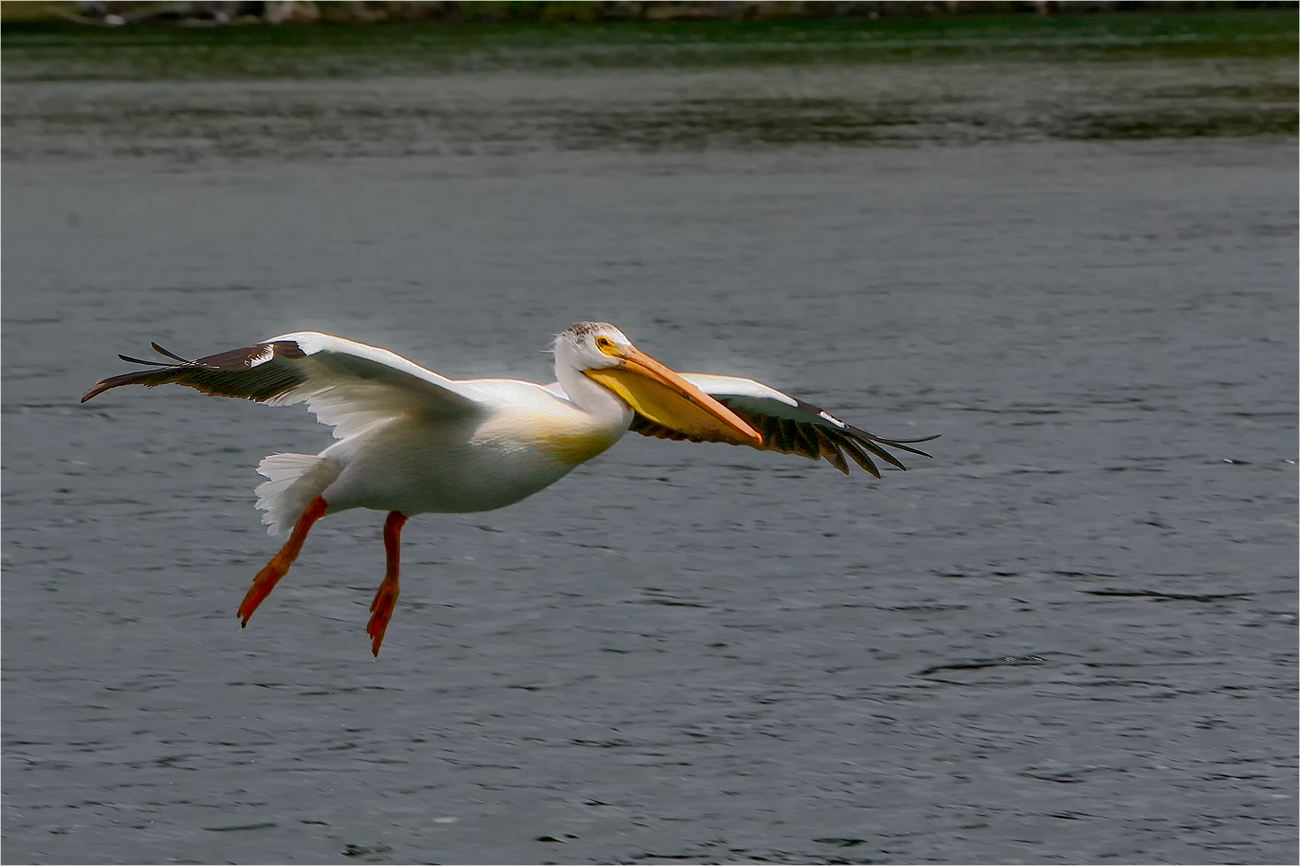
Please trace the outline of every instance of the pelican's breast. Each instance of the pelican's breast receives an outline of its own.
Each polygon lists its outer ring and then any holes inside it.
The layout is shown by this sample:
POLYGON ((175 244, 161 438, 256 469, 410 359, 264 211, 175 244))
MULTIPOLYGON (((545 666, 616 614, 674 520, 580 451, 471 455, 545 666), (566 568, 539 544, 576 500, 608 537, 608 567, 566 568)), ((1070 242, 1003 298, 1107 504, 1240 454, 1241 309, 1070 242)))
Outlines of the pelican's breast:
POLYGON ((617 427, 603 426, 576 411, 558 413, 526 410, 500 414, 486 421, 476 432, 471 441, 471 445, 484 445, 496 448, 508 454, 529 453, 543 455, 571 467, 590 460, 606 450, 619 440, 625 431, 617 427))

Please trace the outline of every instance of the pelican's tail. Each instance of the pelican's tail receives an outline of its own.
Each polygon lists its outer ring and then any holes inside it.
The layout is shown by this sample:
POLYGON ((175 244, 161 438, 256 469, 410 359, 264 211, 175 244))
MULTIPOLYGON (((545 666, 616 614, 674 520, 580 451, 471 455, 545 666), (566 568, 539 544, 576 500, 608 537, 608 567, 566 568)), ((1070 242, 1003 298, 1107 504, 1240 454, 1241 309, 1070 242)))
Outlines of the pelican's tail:
POLYGON ((342 467, 335 461, 325 457, 294 453, 279 453, 268 456, 260 462, 257 472, 269 479, 256 488, 257 508, 266 511, 261 521, 268 526, 268 534, 277 535, 290 530, 311 501, 318 496, 339 476, 342 467))

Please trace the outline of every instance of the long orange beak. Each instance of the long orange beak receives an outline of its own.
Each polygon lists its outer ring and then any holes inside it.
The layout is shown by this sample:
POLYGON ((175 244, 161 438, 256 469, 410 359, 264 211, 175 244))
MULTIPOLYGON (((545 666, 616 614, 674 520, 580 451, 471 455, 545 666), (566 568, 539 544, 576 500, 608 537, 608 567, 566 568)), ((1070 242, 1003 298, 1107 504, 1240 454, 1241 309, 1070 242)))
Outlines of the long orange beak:
POLYGON ((624 400, 637 412, 655 423, 704 440, 762 447, 762 437, 735 413, 664 365, 634 348, 621 349, 618 354, 624 363, 616 367, 587 370, 582 372, 615 393, 624 400))

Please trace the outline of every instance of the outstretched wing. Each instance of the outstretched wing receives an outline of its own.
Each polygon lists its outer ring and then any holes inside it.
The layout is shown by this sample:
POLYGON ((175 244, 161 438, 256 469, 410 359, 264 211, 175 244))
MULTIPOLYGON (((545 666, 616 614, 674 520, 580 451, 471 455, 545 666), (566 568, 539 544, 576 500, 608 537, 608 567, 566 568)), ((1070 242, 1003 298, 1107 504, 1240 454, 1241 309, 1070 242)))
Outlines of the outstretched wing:
MULTIPOLYGON (((907 468, 882 445, 927 457, 931 455, 910 446, 937 437, 903 440, 880 437, 848 424, 830 413, 753 380, 708 374, 682 373, 683 377, 730 409, 763 436, 762 449, 796 454, 815 460, 824 457, 839 470, 847 474, 850 469, 845 455, 874 476, 881 477, 872 455, 900 469, 907 468)), ((707 441, 660 425, 638 414, 633 420, 630 429, 644 435, 676 440, 707 441)))
POLYGON ((249 347, 232 350, 188 361, 152 343, 154 350, 177 363, 162 363, 121 356, 126 361, 156 367, 103 379, 84 394, 82 403, 109 389, 130 384, 153 386, 172 383, 189 386, 208 394, 249 399, 278 406, 305 402, 321 422, 333 426, 336 438, 348 437, 376 422, 406 414, 448 419, 472 416, 481 411, 480 404, 461 393, 454 382, 386 350, 316 332, 301 332, 280 336, 249 347))

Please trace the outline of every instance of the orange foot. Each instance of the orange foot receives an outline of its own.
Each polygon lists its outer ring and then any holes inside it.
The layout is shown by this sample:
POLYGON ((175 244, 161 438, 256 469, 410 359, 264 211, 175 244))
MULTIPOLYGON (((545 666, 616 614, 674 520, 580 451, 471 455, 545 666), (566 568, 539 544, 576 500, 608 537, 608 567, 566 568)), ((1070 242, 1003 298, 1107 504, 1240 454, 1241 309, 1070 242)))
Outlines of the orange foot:
POLYGON ((241 628, 246 627, 248 621, 260 604, 272 591, 278 582, 289 570, 289 563, 283 562, 278 554, 255 577, 252 585, 243 600, 236 615, 241 619, 241 628))
POLYGON ((372 615, 367 627, 367 633, 372 639, 372 654, 377 656, 399 595, 399 588, 398 579, 394 578, 385 578, 378 590, 370 608, 372 615))
POLYGON ((378 590, 370 608, 372 615, 367 627, 367 633, 372 639, 372 654, 377 656, 389 621, 394 610, 399 594, 399 570, 400 532, 408 517, 399 512, 391 510, 386 520, 383 532, 387 564, 385 577, 378 590))
POLYGON ((318 495, 312 500, 299 518, 289 539, 283 547, 255 577, 252 585, 242 602, 237 614, 241 621, 241 627, 245 627, 249 619, 261 603, 272 591, 278 582, 287 572, 299 554, 307 535, 313 524, 323 516, 328 508, 328 502, 318 495))

